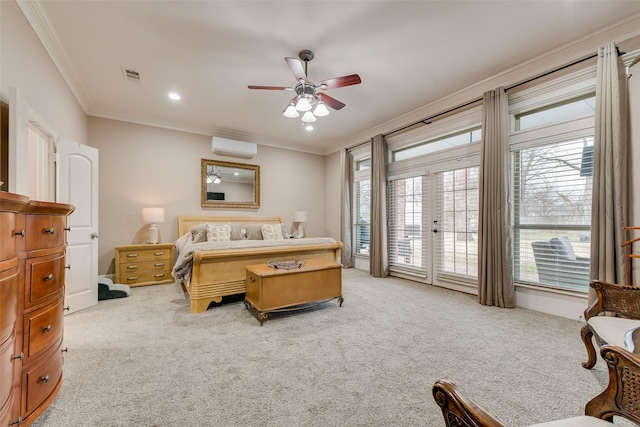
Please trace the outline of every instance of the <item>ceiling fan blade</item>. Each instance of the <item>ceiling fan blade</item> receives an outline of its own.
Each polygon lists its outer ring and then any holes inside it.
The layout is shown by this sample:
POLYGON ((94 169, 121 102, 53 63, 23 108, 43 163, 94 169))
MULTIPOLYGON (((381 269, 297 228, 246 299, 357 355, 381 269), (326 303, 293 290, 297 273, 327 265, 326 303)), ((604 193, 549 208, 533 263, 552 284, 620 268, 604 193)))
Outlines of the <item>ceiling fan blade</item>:
POLYGON ((319 82, 317 85, 319 89, 330 89, 359 84, 361 83, 361 77, 357 74, 353 74, 351 75, 329 79, 319 82))
POLYGON ((278 86, 261 86, 249 85, 248 88, 251 89, 271 90, 292 90, 294 89, 290 87, 278 86))
POLYGON ((323 102, 328 106, 336 110, 339 110, 346 106, 345 105, 345 104, 330 96, 324 93, 318 95, 321 96, 323 102))
POLYGON ((285 61, 298 81, 304 81, 305 83, 309 82, 306 74, 304 65, 303 65, 302 61, 296 58, 289 57, 285 57, 285 61))

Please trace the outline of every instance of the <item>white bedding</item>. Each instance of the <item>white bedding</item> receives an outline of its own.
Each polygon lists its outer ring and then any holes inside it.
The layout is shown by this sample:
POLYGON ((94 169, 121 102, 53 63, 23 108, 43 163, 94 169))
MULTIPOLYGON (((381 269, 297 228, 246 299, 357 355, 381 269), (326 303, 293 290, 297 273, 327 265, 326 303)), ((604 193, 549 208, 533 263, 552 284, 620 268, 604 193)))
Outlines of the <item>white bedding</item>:
POLYGON ((194 250, 199 250, 203 251, 210 250, 218 250, 248 248, 279 247, 292 247, 313 244, 319 244, 336 243, 335 239, 326 237, 320 238, 286 239, 280 240, 244 240, 218 241, 195 243, 189 241, 184 245, 184 249, 178 254, 172 273, 173 277, 178 281, 184 281, 187 285, 189 282, 194 250))

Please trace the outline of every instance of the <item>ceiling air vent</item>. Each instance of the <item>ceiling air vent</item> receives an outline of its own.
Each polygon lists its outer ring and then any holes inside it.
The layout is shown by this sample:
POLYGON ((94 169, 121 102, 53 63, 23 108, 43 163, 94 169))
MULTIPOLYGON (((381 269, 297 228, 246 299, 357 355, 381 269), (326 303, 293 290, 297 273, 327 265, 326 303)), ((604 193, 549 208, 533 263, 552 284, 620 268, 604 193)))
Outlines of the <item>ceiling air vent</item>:
POLYGON ((123 75, 124 79, 126 80, 138 82, 140 81, 140 73, 134 70, 124 67, 122 67, 123 75))

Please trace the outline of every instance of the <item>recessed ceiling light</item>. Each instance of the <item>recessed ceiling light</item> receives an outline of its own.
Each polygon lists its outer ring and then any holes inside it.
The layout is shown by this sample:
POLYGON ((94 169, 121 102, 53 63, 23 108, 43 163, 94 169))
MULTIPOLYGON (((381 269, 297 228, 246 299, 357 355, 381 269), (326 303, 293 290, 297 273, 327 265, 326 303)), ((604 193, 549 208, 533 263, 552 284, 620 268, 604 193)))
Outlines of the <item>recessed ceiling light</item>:
POLYGON ((181 98, 179 94, 175 93, 169 93, 168 97, 173 100, 180 100, 181 98))

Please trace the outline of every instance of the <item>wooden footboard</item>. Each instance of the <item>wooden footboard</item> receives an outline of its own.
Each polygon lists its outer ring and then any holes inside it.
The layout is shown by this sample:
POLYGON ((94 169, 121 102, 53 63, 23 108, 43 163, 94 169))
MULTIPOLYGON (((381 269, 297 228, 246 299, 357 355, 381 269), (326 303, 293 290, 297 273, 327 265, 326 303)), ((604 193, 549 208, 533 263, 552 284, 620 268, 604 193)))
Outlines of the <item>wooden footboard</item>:
POLYGON ((190 299, 190 313, 200 313, 206 311, 211 302, 221 302, 223 296, 241 294, 246 292, 246 275, 245 266, 253 264, 267 263, 272 260, 281 261, 297 259, 301 260, 320 259, 332 261, 340 263, 341 242, 303 245, 292 247, 258 248, 250 248, 230 250, 206 251, 194 251, 192 272, 190 286, 186 286, 190 299))

